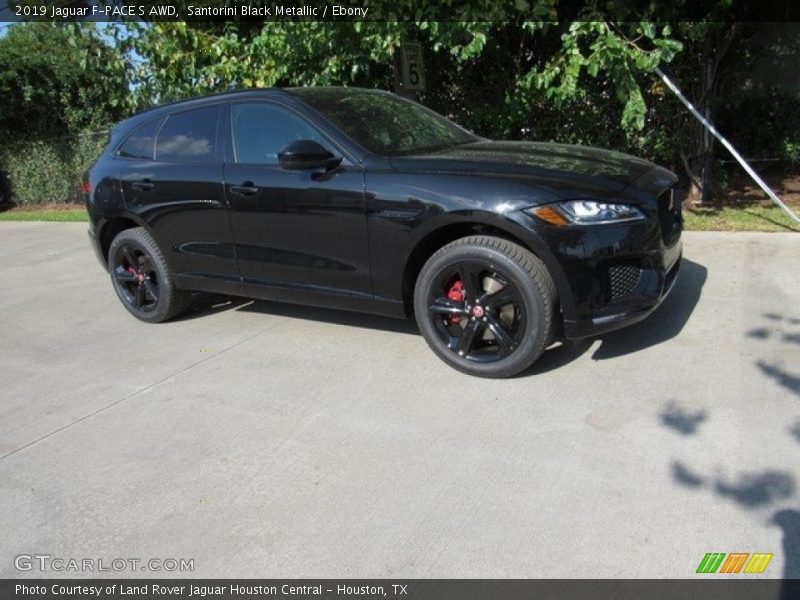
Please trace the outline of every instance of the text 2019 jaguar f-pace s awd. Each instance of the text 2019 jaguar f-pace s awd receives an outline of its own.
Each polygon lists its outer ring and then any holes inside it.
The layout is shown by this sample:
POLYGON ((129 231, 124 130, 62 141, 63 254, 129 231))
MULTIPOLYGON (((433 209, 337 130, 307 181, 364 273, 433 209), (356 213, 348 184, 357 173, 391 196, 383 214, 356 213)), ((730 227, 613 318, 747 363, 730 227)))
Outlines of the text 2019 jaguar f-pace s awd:
POLYGON ((557 335, 579 339, 639 321, 656 308, 674 283, 681 259, 681 208, 674 195, 675 175, 651 163, 616 152, 558 144, 489 141, 472 134, 423 106, 386 92, 349 88, 303 88, 241 91, 188 100, 152 109, 131 117, 113 129, 108 146, 86 175, 85 188, 92 242, 125 308, 141 320, 160 323, 183 312, 194 290, 407 317, 413 314, 427 343, 442 360, 466 373, 491 377, 513 376, 533 363, 557 335))

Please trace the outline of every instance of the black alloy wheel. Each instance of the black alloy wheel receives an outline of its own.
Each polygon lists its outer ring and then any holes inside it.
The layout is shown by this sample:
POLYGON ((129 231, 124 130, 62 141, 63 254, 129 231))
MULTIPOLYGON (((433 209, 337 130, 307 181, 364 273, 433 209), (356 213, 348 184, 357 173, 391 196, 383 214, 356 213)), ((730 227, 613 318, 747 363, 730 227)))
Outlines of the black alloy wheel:
POLYGON ((457 240, 436 252, 424 266, 418 278, 415 293, 415 314, 421 331, 434 352, 454 367, 469 374, 487 377, 506 377, 514 375, 531 365, 551 341, 554 329, 555 291, 553 283, 543 263, 528 250, 508 240, 489 236, 473 236, 457 240))
POLYGON ((156 271, 151 261, 142 249, 131 244, 122 244, 116 254, 113 269, 113 276, 124 300, 132 309, 144 313, 151 312, 157 306, 159 299, 159 285, 156 271))
POLYGON ((467 360, 482 362, 496 361, 512 354, 524 335, 526 323, 524 301, 515 285, 511 283, 508 276, 477 261, 462 261, 451 265, 438 274, 437 283, 430 289, 428 310, 433 325, 448 348, 467 360))
POLYGON ((190 293, 175 286, 171 272, 160 248, 150 234, 142 227, 122 231, 115 238, 110 247, 108 255, 109 270, 114 288, 123 305, 131 314, 144 321, 153 323, 165 321, 178 315, 188 308, 191 297, 190 293))

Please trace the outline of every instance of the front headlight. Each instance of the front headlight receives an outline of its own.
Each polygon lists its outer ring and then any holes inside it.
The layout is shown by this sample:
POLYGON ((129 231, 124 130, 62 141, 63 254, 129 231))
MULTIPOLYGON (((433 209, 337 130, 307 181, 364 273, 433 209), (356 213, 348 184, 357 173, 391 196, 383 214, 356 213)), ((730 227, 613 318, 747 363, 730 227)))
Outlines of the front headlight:
POLYGON ((527 212, 553 225, 562 226, 573 224, 578 225, 592 225, 611 224, 641 220, 645 219, 645 215, 637 208, 626 204, 605 203, 588 200, 577 200, 550 204, 526 209, 527 212))

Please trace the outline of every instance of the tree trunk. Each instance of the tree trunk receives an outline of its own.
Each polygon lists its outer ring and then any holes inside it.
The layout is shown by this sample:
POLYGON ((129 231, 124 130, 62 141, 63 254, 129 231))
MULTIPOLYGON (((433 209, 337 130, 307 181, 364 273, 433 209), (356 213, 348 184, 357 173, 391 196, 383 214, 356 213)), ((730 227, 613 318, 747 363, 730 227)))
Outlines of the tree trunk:
MULTIPOLYGON (((700 201, 702 205, 707 205, 711 203, 711 192, 713 183, 713 179, 711 171, 713 162, 713 139, 708 130, 703 127, 702 184, 700 201)), ((714 81, 714 74, 713 57, 707 56, 703 81, 704 115, 708 122, 713 123, 712 117, 711 104, 713 99, 714 81)))
MULTIPOLYGON (((694 104, 709 122, 713 123, 713 113, 712 108, 717 95, 718 83, 718 71, 720 63, 728 51, 738 31, 738 23, 732 23, 714 34, 710 34, 703 43, 700 62, 701 74, 696 88, 694 104)), ((692 202, 707 205, 713 203, 713 164, 715 140, 701 123, 697 123, 692 140, 691 154, 687 156, 681 152, 681 157, 685 171, 693 185, 689 197, 692 202)))

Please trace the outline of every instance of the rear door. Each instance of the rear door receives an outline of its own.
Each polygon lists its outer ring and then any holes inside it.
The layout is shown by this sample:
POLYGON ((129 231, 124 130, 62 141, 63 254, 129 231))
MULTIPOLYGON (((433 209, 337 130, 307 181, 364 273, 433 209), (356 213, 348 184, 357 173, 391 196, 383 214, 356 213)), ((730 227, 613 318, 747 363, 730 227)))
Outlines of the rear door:
POLYGON ((122 159, 122 189, 128 210, 140 216, 150 227, 176 276, 178 284, 185 287, 215 291, 235 291, 242 285, 234 255, 232 235, 223 186, 223 160, 220 139, 223 105, 217 104, 175 112, 150 124, 137 141, 132 137, 121 146, 118 157, 122 159), (235 289, 225 289, 228 284, 235 289))
POLYGON ((284 170, 279 164, 278 153, 290 143, 299 140, 314 140, 339 157, 344 155, 334 143, 299 114, 277 103, 256 101, 235 103, 230 106, 230 138, 232 157, 225 165, 224 174, 239 267, 250 295, 311 304, 328 304, 323 298, 331 295, 346 299, 372 299, 371 292, 363 170, 345 157, 338 168, 328 172, 320 170, 284 170))

